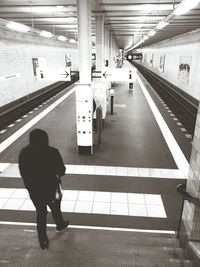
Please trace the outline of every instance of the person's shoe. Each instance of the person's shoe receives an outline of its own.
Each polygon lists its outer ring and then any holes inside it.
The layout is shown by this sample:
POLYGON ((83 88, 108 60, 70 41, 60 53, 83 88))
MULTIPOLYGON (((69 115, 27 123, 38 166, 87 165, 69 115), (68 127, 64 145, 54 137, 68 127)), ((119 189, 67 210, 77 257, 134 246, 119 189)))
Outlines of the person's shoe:
POLYGON ((69 223, 69 220, 65 221, 63 225, 59 226, 56 227, 56 232, 60 232, 68 227, 69 223))
POLYGON ((40 242, 40 245, 41 249, 46 250, 48 250, 49 246, 49 240, 45 240, 42 242, 40 242))

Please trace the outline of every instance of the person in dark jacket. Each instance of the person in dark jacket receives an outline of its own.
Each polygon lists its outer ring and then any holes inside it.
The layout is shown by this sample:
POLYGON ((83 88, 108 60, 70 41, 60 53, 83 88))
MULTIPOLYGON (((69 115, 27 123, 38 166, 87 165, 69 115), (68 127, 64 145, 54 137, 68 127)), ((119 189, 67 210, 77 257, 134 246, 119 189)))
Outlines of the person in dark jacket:
POLYGON ((64 220, 60 209, 61 201, 61 197, 56 197, 56 193, 59 188, 59 178, 65 174, 65 166, 59 152, 56 148, 49 146, 48 135, 44 130, 40 129, 34 129, 30 134, 29 138, 30 142, 26 147, 21 150, 19 157, 19 170, 22 177, 24 181, 24 184, 29 193, 31 199, 36 209, 37 225, 38 237, 41 249, 48 249, 49 245, 49 240, 48 240, 46 223, 47 221, 47 205, 51 209, 52 215, 54 220, 56 224, 56 231, 60 231, 68 226, 69 222, 64 220))

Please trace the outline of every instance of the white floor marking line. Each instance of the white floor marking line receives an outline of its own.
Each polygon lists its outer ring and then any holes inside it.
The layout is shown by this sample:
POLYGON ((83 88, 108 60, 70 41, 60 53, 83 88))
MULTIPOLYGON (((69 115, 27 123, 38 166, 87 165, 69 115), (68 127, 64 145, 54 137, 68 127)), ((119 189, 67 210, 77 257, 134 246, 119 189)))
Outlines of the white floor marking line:
MULTIPOLYGON (((99 230, 106 231, 104 230, 111 231, 116 231, 133 232, 138 232, 155 233, 171 234, 175 234, 175 231, 161 230, 142 229, 140 229, 125 228, 107 227, 89 226, 77 225, 69 225, 68 228, 81 229, 86 229, 91 230, 89 229, 99 230)), ((0 221, 0 225, 4 225, 21 226, 32 226, 36 227, 36 223, 30 223, 18 222, 0 221)), ((55 224, 47 224, 48 228, 49 227, 55 228, 55 224)))
MULTIPOLYGON (((93 175, 115 176, 134 177, 156 178, 169 179, 177 179, 175 178, 182 179, 187 179, 182 170, 178 169, 168 169, 148 168, 126 167, 101 166, 91 165, 80 165, 66 164, 66 170, 65 175, 70 174, 93 175)), ((0 163, 0 178, 4 177, 15 178, 13 179, 19 178, 21 177, 19 172, 18 165, 17 163, 0 163)))
POLYGON ((150 95, 142 82, 142 81, 138 75, 137 74, 137 79, 147 100, 155 118, 158 124, 168 146, 177 165, 179 169, 183 171, 186 176, 188 175, 189 169, 189 164, 182 151, 181 150, 174 137, 167 125, 165 121, 161 115, 158 109, 152 99, 150 95))
POLYGON ((10 164, 11 163, 0 163, 0 173, 4 171, 10 164))
MULTIPOLYGON (((146 217, 163 218, 167 218, 165 208, 162 199, 161 195, 157 194, 132 193, 124 192, 90 191, 78 190, 63 190, 63 196, 61 205, 61 209, 63 212, 67 212, 91 214, 101 214, 113 216, 113 215, 124 216, 135 216, 146 217)), ((22 188, 0 188, 0 210, 34 211, 36 210, 30 199, 27 190, 22 188)))
POLYGON ((15 124, 11 124, 7 126, 9 127, 7 128, 11 128, 15 126, 15 124))
POLYGON ((34 125, 44 117, 58 105, 68 97, 75 91, 75 88, 72 89, 56 101, 34 118, 17 131, 4 141, 0 144, 0 153, 6 149, 8 147, 22 135, 34 125))
MULTIPOLYGON (((188 176, 189 168, 189 164, 182 151, 176 141, 173 135, 168 127, 166 123, 155 104, 147 90, 141 79, 138 74, 137 72, 136 74, 136 78, 138 82, 149 105, 156 120, 165 140, 174 159, 179 169, 182 170, 186 177, 188 176)), ((129 63, 132 68, 134 67, 129 63)))

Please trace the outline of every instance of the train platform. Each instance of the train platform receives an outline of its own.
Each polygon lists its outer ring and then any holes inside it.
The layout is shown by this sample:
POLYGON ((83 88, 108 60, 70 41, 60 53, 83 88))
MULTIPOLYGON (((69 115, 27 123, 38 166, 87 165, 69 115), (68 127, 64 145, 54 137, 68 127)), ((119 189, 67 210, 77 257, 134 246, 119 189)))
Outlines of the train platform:
MULTIPOLYGON (((30 231, 35 231, 35 213, 34 208, 24 187, 19 174, 17 162, 20 150, 28 143, 29 132, 34 128, 42 128, 49 134, 50 144, 58 148, 66 165, 66 175, 62 178, 64 191, 62 205, 65 218, 70 220, 70 225, 91 228, 95 227, 115 229, 125 229, 129 231, 133 229, 160 231, 173 233, 177 230, 182 204, 182 198, 176 191, 176 186, 180 183, 186 183, 188 164, 191 146, 191 139, 181 128, 176 119, 142 76, 138 74, 137 81, 134 85, 133 95, 128 93, 128 83, 115 83, 113 87, 115 91, 114 104, 114 114, 110 114, 108 105, 108 111, 101 137, 102 141, 100 148, 95 150, 93 155, 78 155, 76 144, 75 97, 73 85, 68 88, 26 115, 3 131, 1 131, 0 158, 0 220, 1 235, 5 235, 4 230, 9 231, 8 225, 15 229, 19 227, 32 227, 30 231)), ((49 215, 48 222, 51 228, 53 223, 52 219, 49 215)), ((24 239, 24 246, 26 247, 28 240, 24 239)), ((54 243, 54 236, 50 242, 54 243)), ((35 241, 34 246, 38 246, 35 241)))

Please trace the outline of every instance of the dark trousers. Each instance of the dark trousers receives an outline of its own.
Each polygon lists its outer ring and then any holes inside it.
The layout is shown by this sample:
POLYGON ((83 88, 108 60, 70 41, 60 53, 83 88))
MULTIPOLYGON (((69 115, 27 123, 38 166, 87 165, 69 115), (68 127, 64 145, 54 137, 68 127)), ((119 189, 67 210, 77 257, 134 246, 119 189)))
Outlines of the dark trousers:
POLYGON ((40 243, 48 239, 47 234, 47 229, 46 225, 47 221, 47 216, 48 210, 47 212, 47 207, 48 205, 51 210, 53 219, 58 227, 63 225, 64 223, 63 217, 60 208, 61 202, 60 200, 48 201, 32 199, 34 205, 36 209, 37 230, 38 234, 38 238, 40 243))

